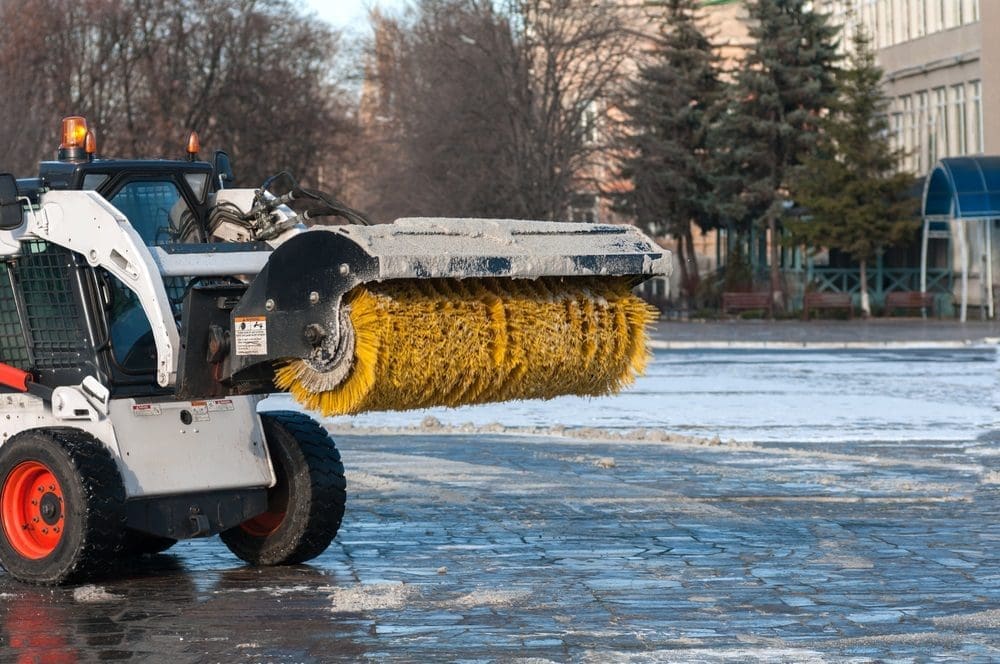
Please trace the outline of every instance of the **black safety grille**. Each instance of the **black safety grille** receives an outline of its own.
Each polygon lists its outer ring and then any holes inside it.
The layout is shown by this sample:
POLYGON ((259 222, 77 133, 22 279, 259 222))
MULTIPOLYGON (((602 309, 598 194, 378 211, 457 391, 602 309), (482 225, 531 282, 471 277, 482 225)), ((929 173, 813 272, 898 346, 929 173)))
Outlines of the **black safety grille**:
POLYGON ((0 263, 0 361, 22 369, 27 369, 31 366, 28 354, 23 331, 17 309, 16 301, 6 263, 0 263))
POLYGON ((74 273, 72 253, 66 249, 40 241, 22 244, 22 255, 17 262, 14 276, 21 288, 30 343, 35 369, 70 369, 78 367, 83 353, 89 350, 87 334, 83 327, 85 319, 75 298, 73 285, 74 273))

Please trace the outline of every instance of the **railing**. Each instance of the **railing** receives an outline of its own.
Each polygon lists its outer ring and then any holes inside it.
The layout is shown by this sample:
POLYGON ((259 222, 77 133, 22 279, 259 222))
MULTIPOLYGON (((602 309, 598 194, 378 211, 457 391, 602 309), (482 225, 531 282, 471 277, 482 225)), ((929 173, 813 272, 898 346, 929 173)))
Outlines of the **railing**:
MULTIPOLYGON (((884 268, 868 270, 868 289, 873 299, 880 301, 885 293, 899 291, 920 291, 920 270, 916 268, 884 268)), ((813 268, 808 274, 808 279, 812 282, 814 290, 818 292, 841 292, 856 294, 860 292, 860 271, 855 268, 813 268)), ((927 292, 951 293, 953 272, 948 269, 927 269, 927 292)))

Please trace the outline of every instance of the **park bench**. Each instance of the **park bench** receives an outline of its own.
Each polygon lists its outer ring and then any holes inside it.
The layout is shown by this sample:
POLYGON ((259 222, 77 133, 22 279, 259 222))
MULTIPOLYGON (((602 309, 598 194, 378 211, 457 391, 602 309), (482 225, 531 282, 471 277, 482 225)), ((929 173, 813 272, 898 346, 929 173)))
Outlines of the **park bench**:
POLYGON ((925 293, 917 291, 894 291, 886 294, 884 311, 885 315, 891 315, 895 310, 902 309, 911 309, 930 310, 934 316, 935 304, 935 296, 931 293, 925 293))
POLYGON ((804 294, 803 309, 803 320, 809 320, 810 310, 847 310, 849 318, 853 318, 853 309, 852 296, 848 293, 814 292, 804 294))
POLYGON ((767 292, 724 292, 722 295, 722 309, 723 313, 729 313, 741 311, 756 310, 763 310, 767 312, 768 316, 772 316, 772 304, 773 300, 771 294, 767 292))

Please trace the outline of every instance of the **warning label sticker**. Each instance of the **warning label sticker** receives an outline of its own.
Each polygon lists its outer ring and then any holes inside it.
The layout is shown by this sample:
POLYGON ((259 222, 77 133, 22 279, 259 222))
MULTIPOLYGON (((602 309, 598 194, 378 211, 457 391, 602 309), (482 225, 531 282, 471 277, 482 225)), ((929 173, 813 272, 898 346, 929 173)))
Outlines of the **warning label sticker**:
POLYGON ((161 414, 161 407, 157 404, 133 404, 131 408, 133 416, 157 416, 161 414))
POLYGON ((199 406, 192 402, 192 408, 193 420, 202 422, 206 421, 210 421, 210 417, 207 405, 203 401, 199 406))
POLYGON ((221 399, 217 400, 213 400, 207 401, 207 409, 209 412, 224 411, 233 411, 234 409, 233 403, 231 399, 221 399))
POLYGON ((235 351, 237 356, 248 355, 267 355, 267 325, 265 316, 256 317, 235 317, 235 351))

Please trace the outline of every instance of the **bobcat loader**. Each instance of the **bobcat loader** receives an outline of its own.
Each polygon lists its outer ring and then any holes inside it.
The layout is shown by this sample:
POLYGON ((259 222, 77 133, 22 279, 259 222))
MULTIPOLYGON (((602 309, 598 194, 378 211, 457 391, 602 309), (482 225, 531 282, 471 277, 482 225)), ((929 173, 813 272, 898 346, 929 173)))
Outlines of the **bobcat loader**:
POLYGON ((227 154, 219 152, 211 163, 197 159, 197 137, 192 133, 187 160, 124 160, 97 158, 95 141, 81 117, 66 118, 57 160, 42 162, 35 179, 0 175, 0 563, 15 579, 40 584, 70 583, 105 573, 119 557, 163 551, 179 539, 218 535, 236 556, 256 566, 307 562, 327 549, 340 527, 346 501, 344 467, 327 430, 303 411, 257 412, 264 396, 285 391, 322 415, 616 391, 641 370, 647 354, 643 330, 654 314, 630 292, 639 281, 670 272, 669 254, 631 226, 462 219, 404 219, 377 226, 324 193, 302 188, 284 173, 257 189, 226 188, 233 179, 227 154))

